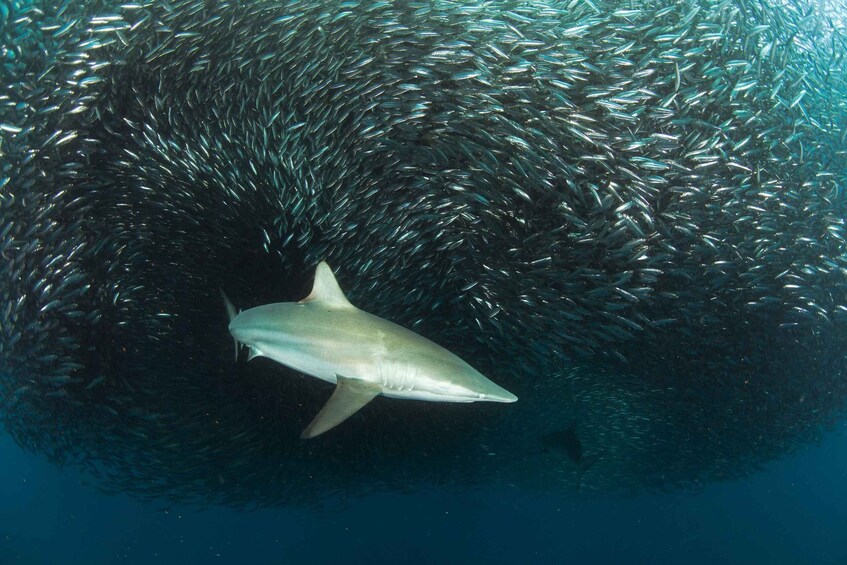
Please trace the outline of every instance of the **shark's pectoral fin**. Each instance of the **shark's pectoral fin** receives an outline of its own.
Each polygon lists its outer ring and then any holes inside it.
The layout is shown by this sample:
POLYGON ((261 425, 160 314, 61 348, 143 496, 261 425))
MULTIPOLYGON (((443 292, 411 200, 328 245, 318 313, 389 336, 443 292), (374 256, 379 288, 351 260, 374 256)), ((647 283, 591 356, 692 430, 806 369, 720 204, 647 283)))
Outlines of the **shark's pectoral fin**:
POLYGON ((338 376, 336 388, 331 397, 309 425, 301 434, 301 438, 306 439, 315 437, 337 426, 364 406, 380 393, 380 387, 374 384, 338 376))

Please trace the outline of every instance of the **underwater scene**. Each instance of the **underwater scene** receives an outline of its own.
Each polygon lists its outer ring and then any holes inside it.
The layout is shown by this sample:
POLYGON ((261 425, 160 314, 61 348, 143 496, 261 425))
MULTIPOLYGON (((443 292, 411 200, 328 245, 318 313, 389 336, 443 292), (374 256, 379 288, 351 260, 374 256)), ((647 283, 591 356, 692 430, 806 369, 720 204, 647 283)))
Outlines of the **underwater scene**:
POLYGON ((0 0, 0 563, 687 563, 847 564, 847 2, 833 0, 0 0))

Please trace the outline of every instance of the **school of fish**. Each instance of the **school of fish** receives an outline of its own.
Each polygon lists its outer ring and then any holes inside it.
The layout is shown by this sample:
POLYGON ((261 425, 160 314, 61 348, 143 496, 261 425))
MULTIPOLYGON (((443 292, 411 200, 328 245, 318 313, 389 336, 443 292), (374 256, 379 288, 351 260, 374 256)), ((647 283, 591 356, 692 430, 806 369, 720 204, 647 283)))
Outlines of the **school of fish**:
POLYGON ((244 2, 189 0, 13 0, 0 6, 0 421, 17 442, 61 464, 81 465, 97 487, 157 499, 240 506, 300 504, 330 496, 435 485, 509 484, 553 493, 697 489, 706 482, 743 476, 815 439, 844 417, 847 394, 847 28, 842 4, 803 0, 563 1, 275 0, 244 2), (244 308, 298 300, 307 294, 315 266, 329 262, 355 305, 444 346, 522 400, 512 405, 427 403, 377 398, 342 426, 310 442, 297 437, 331 392, 327 386, 266 360, 234 363, 218 287, 244 308))

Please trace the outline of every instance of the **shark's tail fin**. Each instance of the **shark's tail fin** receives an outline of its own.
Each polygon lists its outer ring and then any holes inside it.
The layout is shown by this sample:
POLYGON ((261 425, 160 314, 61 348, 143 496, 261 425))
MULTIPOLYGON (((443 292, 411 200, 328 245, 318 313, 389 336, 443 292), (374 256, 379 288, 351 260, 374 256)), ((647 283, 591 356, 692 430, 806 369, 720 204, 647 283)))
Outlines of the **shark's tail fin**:
MULTIPOLYGON (((225 306, 228 316, 230 322, 235 318, 238 312, 223 290, 219 289, 221 295, 224 301, 225 306)), ((235 360, 237 361, 238 357, 239 345, 238 341, 234 339, 235 351, 235 360)))

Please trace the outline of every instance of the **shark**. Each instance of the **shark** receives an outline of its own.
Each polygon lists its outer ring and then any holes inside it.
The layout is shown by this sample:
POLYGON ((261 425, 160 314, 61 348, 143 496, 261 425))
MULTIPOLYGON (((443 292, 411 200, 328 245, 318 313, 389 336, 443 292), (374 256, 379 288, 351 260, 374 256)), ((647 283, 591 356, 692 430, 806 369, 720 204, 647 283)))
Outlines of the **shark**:
POLYGON ((574 420, 568 428, 547 434, 543 437, 543 441, 546 447, 558 451, 563 452, 573 464, 577 466, 576 486, 576 490, 579 491, 581 487, 584 475, 600 460, 604 453, 602 452, 597 452, 590 455, 586 455, 582 440, 577 432, 577 424, 574 420))
POLYGON ((236 362, 241 345, 249 349, 248 361, 257 357, 265 357, 297 371, 334 384, 335 388, 328 401, 301 434, 301 439, 313 438, 332 429, 354 414, 379 395, 399 399, 465 403, 481 401, 508 403, 515 402, 517 397, 484 376, 459 357, 436 343, 408 329, 355 307, 341 289, 332 270, 326 262, 320 262, 316 268, 313 286, 307 297, 297 302, 273 303, 238 312, 225 293, 221 292, 229 318, 229 330, 235 342, 236 362))

